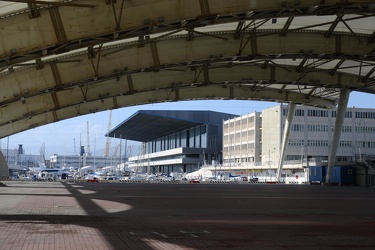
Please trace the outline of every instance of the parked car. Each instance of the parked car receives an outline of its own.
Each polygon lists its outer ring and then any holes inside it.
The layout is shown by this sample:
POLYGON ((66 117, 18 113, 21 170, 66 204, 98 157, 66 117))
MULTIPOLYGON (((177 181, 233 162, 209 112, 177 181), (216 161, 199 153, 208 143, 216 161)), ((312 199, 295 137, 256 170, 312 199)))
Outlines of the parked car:
POLYGON ((191 184, 199 184, 200 182, 200 181, 196 179, 192 179, 188 182, 191 184))
POLYGON ((158 179, 158 176, 155 174, 150 174, 147 178, 148 181, 154 181, 158 179))
POLYGON ((251 182, 258 182, 258 177, 252 177, 254 178, 249 178, 248 180, 249 184, 251 182))
POLYGON ((142 176, 132 176, 131 175, 130 180, 137 181, 146 181, 147 180, 146 177, 142 176))
POLYGON ((117 180, 117 177, 115 176, 106 176, 105 180, 117 180))
POLYGON ((99 180, 95 178, 93 179, 88 179, 87 182, 94 183, 100 182, 99 181, 99 180))

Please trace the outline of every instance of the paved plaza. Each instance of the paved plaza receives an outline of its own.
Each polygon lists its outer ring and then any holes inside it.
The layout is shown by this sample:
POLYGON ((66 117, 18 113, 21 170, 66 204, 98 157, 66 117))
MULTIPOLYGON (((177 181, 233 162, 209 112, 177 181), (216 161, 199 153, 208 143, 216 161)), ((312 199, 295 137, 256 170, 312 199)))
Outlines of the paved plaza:
POLYGON ((37 182, 3 181, 6 186, 0 186, 0 250, 25 249, 70 249, 104 250, 108 249, 282 249, 375 249, 375 190, 371 188, 336 186, 302 185, 220 184, 175 184, 109 183, 37 182))

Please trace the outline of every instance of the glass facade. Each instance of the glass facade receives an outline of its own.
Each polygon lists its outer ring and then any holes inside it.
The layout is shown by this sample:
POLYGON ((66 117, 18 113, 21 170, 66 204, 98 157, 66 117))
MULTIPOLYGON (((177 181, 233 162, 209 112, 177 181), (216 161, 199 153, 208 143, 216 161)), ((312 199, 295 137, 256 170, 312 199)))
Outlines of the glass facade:
POLYGON ((208 148, 208 125, 204 124, 205 125, 200 125, 189 129, 166 136, 157 139, 152 141, 147 142, 147 147, 150 153, 161 152, 159 151, 169 150, 177 148, 208 148))

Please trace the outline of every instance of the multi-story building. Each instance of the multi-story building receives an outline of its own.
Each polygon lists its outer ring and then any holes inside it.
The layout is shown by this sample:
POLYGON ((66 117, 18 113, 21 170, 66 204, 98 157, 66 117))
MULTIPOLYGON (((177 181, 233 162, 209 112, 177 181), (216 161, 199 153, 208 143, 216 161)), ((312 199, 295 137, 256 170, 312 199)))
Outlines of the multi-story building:
POLYGON ((245 165, 254 165, 260 162, 262 157, 261 150, 261 112, 254 112, 254 113, 245 115, 224 121, 223 124, 223 157, 225 165, 245 165))
MULTIPOLYGON (((224 143, 223 147, 224 155, 224 165, 230 165, 239 169, 260 169, 277 168, 280 159, 283 134, 288 106, 284 104, 283 104, 263 110, 261 114, 257 112, 232 119, 224 121, 224 128, 223 137, 224 143)), ((285 158, 284 168, 289 165, 292 168, 301 168, 305 166, 309 163, 327 161, 331 145, 337 109, 323 109, 305 106, 297 106, 295 110, 285 154, 285 158)), ((352 164, 359 155, 374 155, 375 143, 375 109, 368 109, 351 107, 346 110, 344 122, 342 127, 340 141, 336 156, 336 162, 344 164, 352 164)))
POLYGON ((82 168, 88 166, 92 167, 92 170, 100 169, 111 166, 116 166, 121 163, 121 159, 118 157, 91 156, 68 155, 58 155, 56 154, 50 157, 50 163, 52 168, 67 169, 68 169, 72 168, 78 170, 76 169, 82 168))
POLYGON ((140 155, 128 158, 132 165, 138 172, 161 173, 169 173, 173 172, 184 173, 188 173, 197 170, 200 166, 217 162, 221 163, 222 159, 222 124, 223 120, 229 119, 237 116, 236 115, 209 111, 184 111, 162 110, 152 111, 140 110, 108 133, 108 136, 141 142, 143 146, 140 155))
POLYGON ((3 149, 2 147, 1 151, 7 163, 9 169, 17 171, 25 169, 32 167, 38 167, 40 163, 41 164, 45 164, 46 163, 43 155, 42 154, 38 155, 26 154, 22 144, 21 144, 15 149, 3 149))

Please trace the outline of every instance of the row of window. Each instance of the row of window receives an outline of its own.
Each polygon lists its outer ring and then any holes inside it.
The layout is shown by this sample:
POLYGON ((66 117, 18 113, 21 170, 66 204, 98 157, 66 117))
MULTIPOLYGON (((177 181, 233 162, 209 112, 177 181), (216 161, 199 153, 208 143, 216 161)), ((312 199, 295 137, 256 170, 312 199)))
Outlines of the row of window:
MULTIPOLYGON (((331 127, 331 131, 333 131, 333 126, 314 124, 309 124, 311 125, 307 125, 307 131, 316 132, 327 132, 329 131, 329 127, 331 127)), ((354 128, 356 133, 375 133, 375 127, 371 127, 355 126, 355 128, 354 128)), ((304 131, 305 127, 305 125, 303 124, 292 124, 291 129, 293 131, 304 131)), ((344 133, 352 133, 352 126, 342 126, 341 130, 343 134, 344 133)))
POLYGON ((250 116, 248 117, 244 117, 241 119, 236 119, 234 122, 234 119, 229 120, 229 122, 224 122, 224 126, 230 124, 230 126, 234 126, 234 124, 237 126, 241 124, 242 121, 242 124, 253 123, 255 118, 254 116, 250 116))
MULTIPOLYGON (((301 160, 302 157, 306 157, 305 156, 297 155, 286 155, 285 158, 286 161, 290 161, 301 160)), ((352 161, 352 157, 350 156, 336 156, 336 161, 340 161, 339 162, 343 161, 345 162, 352 161)), ((318 159, 322 161, 328 161, 328 156, 321 156, 315 155, 317 156, 308 156, 308 159, 314 158, 312 159, 318 159)))
MULTIPOLYGON (((307 142, 307 146, 320 147, 328 147, 328 140, 308 140, 307 142)), ((374 148, 375 146, 375 142, 371 141, 356 141, 354 146, 358 148, 374 148)), ((296 140, 291 139, 288 143, 289 146, 304 146, 304 141, 299 139, 294 139, 296 140)), ((351 141, 340 141, 339 143, 339 147, 353 147, 353 142, 351 141)))
POLYGON ((235 133, 234 135, 224 135, 223 141, 224 139, 224 144, 232 144, 236 142, 250 140, 254 140, 254 138, 255 130, 251 129, 253 130, 244 131, 235 133))
MULTIPOLYGON (((351 118, 353 117, 353 113, 355 113, 354 116, 356 118, 371 119, 375 119, 375 112, 350 111, 346 111, 345 114, 345 118, 351 118)), ((311 109, 307 110, 307 116, 310 117, 327 117, 329 116, 329 112, 331 112, 331 117, 336 117, 337 115, 337 111, 335 110, 331 111, 327 110, 309 110, 311 109)), ((296 109, 294 115, 295 116, 305 116, 305 110, 303 109, 296 109)), ((283 108, 283 115, 286 116, 287 112, 287 108, 283 108)))
POLYGON ((355 132, 360 133, 375 133, 375 127, 365 127, 359 126, 361 127, 355 127, 355 132))
POLYGON ((371 119, 375 119, 375 112, 355 112, 355 118, 360 118, 371 119))
POLYGON ((157 139, 149 142, 147 142, 148 152, 150 153, 173 149, 182 147, 199 148, 207 148, 207 125, 196 126, 196 127, 166 136, 157 139))
POLYGON ((224 146, 223 148, 223 152, 231 152, 235 151, 251 149, 253 150, 255 146, 254 147, 254 143, 249 143, 251 144, 244 144, 233 146, 234 145, 228 146, 224 146))

